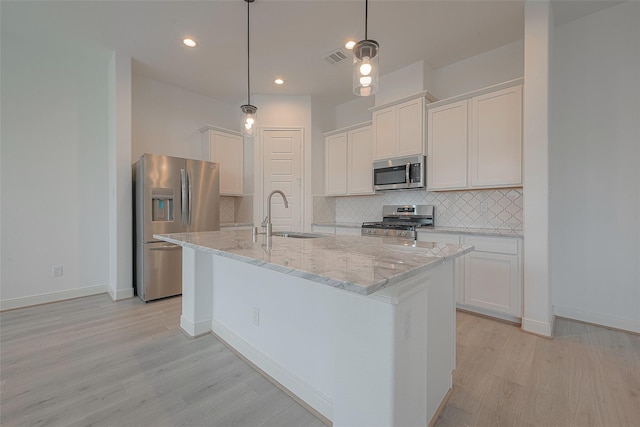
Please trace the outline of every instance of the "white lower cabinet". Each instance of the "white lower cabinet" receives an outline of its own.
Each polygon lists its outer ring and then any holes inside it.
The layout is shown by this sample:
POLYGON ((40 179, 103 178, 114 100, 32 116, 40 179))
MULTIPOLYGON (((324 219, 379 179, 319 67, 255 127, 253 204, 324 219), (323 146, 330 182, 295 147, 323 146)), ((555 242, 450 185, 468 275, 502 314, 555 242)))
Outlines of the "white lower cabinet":
POLYGON ((312 224, 312 232, 317 233, 323 234, 348 235, 354 235, 361 236, 361 227, 352 227, 338 226, 319 224, 312 224))
POLYGON ((312 232, 316 233, 325 234, 335 234, 336 230, 336 226, 324 225, 312 224, 311 228, 312 232))
POLYGON ((360 236, 361 234, 361 228, 357 227, 352 227, 336 226, 336 235, 355 235, 360 236))
POLYGON ((474 250, 463 257, 455 260, 454 280, 456 285, 456 303, 461 308, 480 313, 509 320, 516 320, 522 316, 522 270, 523 260, 521 239, 512 237, 499 237, 477 236, 448 233, 419 232, 418 241, 430 241, 439 243, 458 244, 474 246, 474 250))
POLYGON ((464 304, 469 306, 478 307, 516 317, 521 317, 522 261, 520 239, 471 236, 464 236, 464 245, 473 245, 476 249, 465 256, 464 279, 464 304))

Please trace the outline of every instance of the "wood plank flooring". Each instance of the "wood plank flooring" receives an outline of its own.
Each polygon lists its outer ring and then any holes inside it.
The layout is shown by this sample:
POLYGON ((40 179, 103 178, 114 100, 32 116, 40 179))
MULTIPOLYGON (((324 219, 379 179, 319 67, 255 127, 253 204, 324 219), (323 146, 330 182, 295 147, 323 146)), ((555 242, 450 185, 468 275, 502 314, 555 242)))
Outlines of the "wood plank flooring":
MULTIPOLYGON (((145 304, 137 298, 113 303, 106 294, 0 313, 0 426, 323 426, 322 422, 255 371, 211 335, 190 339, 178 330, 181 301, 176 298, 145 304)), ((556 320, 556 338, 549 340, 524 333, 516 326, 460 312, 457 316, 457 367, 454 377, 454 390, 434 426, 585 426, 628 427, 640 425, 640 336, 561 319, 556 320)))
POLYGON ((465 313, 457 312, 457 368, 454 374, 454 390, 434 426, 542 426, 557 427, 574 426, 631 427, 640 426, 640 336, 560 318, 556 319, 555 336, 552 340, 524 333, 516 326, 465 313))

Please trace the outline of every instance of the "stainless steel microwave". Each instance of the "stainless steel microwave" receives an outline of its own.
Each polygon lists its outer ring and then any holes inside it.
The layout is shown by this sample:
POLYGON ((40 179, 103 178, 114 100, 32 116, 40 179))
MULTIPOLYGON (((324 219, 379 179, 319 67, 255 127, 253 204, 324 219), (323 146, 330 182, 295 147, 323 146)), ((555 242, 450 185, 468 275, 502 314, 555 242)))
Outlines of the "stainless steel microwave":
POLYGON ((373 164, 373 176, 374 188, 376 191, 381 190, 393 190, 410 189, 425 188, 426 184, 425 163, 426 156, 415 156, 376 161, 373 164))

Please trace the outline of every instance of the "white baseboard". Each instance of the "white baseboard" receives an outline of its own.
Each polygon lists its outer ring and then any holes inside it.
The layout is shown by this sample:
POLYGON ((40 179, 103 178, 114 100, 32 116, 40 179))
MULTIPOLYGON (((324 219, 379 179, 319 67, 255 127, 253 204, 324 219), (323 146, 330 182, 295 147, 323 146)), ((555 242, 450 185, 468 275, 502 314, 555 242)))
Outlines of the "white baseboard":
POLYGON ((183 331, 192 337, 197 337, 211 332, 211 321, 209 320, 194 323, 187 319, 183 316, 181 316, 180 321, 180 326, 183 331))
POLYGON ((522 330, 538 335, 546 337, 552 337, 552 323, 541 322, 536 320, 528 319, 524 317, 522 319, 522 330))
POLYGON ((482 315, 499 319, 507 321, 513 323, 521 324, 521 318, 516 316, 506 314, 483 308, 465 305, 463 304, 457 303, 456 308, 464 311, 481 314, 482 315))
POLYGON ((114 292, 110 287, 108 290, 109 295, 113 301, 117 301, 132 298, 134 295, 133 288, 123 289, 119 289, 114 292))
POLYGON ((333 400, 329 397, 275 361, 270 358, 223 325, 213 320, 211 323, 211 328, 213 332, 268 375, 284 387, 329 420, 333 420, 333 400))
POLYGON ((577 309, 553 305, 554 314, 557 316, 608 327, 632 332, 636 333, 640 333, 640 321, 636 320, 621 318, 595 313, 588 312, 577 309))
POLYGON ((66 300, 92 295, 100 294, 108 292, 108 287, 105 283, 104 285, 99 285, 61 291, 10 299, 4 300, 0 300, 0 311, 19 308, 66 300))

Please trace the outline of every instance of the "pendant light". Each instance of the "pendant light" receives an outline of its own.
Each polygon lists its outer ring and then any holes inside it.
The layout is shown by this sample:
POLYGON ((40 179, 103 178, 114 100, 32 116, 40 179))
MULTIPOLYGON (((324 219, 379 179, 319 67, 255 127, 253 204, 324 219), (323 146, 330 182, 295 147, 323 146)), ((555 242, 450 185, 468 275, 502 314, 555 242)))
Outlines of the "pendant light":
POLYGON ((250 8, 250 3, 252 3, 256 0, 245 0, 247 3, 247 104, 241 106, 242 116, 241 132, 243 136, 250 137, 254 136, 257 126, 257 106, 251 105, 250 94, 250 20, 250 16, 249 12, 250 8))
POLYGON ((357 42, 353 48, 354 56, 353 85, 353 91, 356 95, 363 96, 367 96, 375 94, 378 89, 378 75, 379 67, 378 63, 379 57, 379 44, 374 40, 367 39, 368 11, 368 0, 365 0, 365 39, 357 42))

